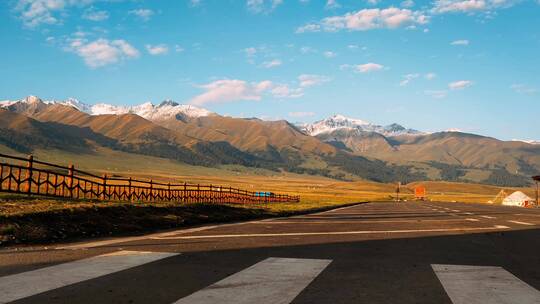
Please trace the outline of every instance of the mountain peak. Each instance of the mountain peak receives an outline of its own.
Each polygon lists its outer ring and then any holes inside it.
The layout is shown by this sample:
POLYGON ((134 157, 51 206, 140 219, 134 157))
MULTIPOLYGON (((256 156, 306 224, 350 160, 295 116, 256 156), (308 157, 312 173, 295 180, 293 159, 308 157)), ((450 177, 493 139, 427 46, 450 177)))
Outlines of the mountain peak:
POLYGON ((414 135, 426 134, 416 130, 406 128, 399 124, 395 123, 385 126, 377 125, 360 119, 350 118, 340 114, 336 114, 328 118, 309 124, 301 126, 302 130, 308 134, 314 136, 321 134, 331 133, 338 130, 348 129, 349 130, 355 130, 361 132, 371 132, 378 133, 385 136, 414 135))
POLYGON ((102 103, 92 105, 82 102, 75 98, 69 98, 65 100, 60 100, 44 101, 36 96, 31 95, 21 100, 10 101, 8 100, 0 102, 0 106, 5 108, 13 106, 18 106, 21 111, 30 107, 38 110, 49 105, 58 104, 72 107, 82 112, 92 115, 118 115, 131 113, 136 114, 148 120, 157 121, 180 116, 185 119, 214 115, 213 113, 207 110, 190 105, 183 105, 169 99, 165 100, 156 106, 150 102, 146 102, 142 104, 134 106, 120 106, 102 103))
POLYGON ((30 95, 23 99, 26 103, 31 104, 35 104, 44 102, 38 97, 33 95, 30 95))
POLYGON ((368 122, 360 119, 351 118, 343 115, 341 114, 336 114, 325 120, 328 120, 337 121, 351 123, 349 124, 362 125, 368 125, 372 124, 368 122))
POLYGON ((180 104, 170 99, 165 99, 167 100, 162 101, 159 105, 158 107, 169 106, 177 106, 180 104))

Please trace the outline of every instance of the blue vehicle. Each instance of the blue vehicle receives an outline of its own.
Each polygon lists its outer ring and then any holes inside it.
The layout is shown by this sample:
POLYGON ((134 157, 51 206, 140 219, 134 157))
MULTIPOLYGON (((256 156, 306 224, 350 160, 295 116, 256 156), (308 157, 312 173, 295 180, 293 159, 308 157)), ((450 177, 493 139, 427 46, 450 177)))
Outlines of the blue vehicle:
POLYGON ((270 197, 274 196, 274 193, 270 192, 255 192, 255 196, 258 197, 270 197))

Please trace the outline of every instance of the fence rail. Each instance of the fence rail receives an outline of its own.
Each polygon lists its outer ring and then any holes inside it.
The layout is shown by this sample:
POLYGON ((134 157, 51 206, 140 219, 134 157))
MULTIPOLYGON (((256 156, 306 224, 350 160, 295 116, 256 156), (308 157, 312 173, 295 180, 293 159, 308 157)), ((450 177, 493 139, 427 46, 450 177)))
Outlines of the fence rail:
POLYGON ((284 202, 299 202, 300 197, 286 194, 279 194, 264 192, 254 192, 236 188, 211 185, 192 184, 184 183, 176 184, 121 177, 101 176, 77 169, 72 165, 66 167, 55 164, 34 160, 32 155, 25 158, 2 154, 0 152, 0 158, 22 162, 22 164, 9 163, 5 162, 0 163, 0 192, 79 199, 89 199, 127 201, 160 202, 166 201, 184 203, 261 203, 284 202))

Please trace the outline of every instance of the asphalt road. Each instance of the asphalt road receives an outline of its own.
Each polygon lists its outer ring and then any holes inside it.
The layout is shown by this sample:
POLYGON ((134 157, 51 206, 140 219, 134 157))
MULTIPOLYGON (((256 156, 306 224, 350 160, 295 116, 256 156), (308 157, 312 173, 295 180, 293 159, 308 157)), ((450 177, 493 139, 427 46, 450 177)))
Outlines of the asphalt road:
POLYGON ((35 303, 348 303, 540 303, 540 210, 475 204, 445 203, 388 203, 363 204, 310 215, 194 228, 135 237, 93 241, 44 247, 9 248, 0 251, 0 302, 35 303))

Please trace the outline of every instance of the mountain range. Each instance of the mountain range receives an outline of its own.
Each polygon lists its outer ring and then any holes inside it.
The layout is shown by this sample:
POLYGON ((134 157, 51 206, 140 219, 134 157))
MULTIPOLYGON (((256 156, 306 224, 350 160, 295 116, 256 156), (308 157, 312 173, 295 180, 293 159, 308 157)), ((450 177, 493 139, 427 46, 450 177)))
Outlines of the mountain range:
POLYGON ((44 101, 33 95, 20 100, 0 102, 0 144, 24 153, 29 153, 38 148, 69 150, 90 154, 98 145, 129 152, 173 159, 195 165, 216 166, 231 164, 308 174, 322 175, 338 179, 350 180, 359 178, 382 182, 433 180, 476 182, 508 186, 528 185, 530 175, 540 174, 540 145, 518 141, 505 141, 483 136, 458 132, 441 132, 429 133, 407 128, 397 124, 383 126, 338 115, 310 124, 294 125, 284 120, 266 121, 255 118, 236 118, 220 115, 204 109, 167 100, 157 105, 150 103, 127 107, 104 104, 89 105, 74 99, 59 101, 44 101))

